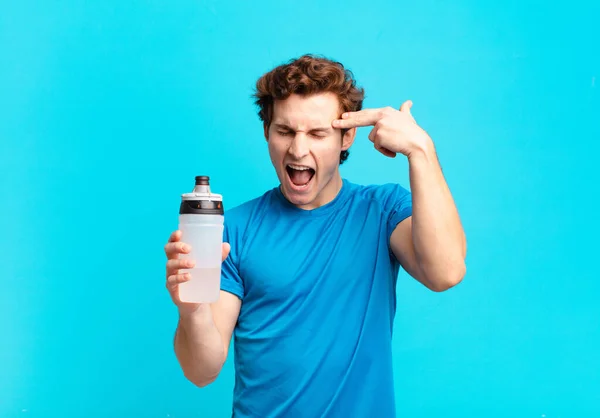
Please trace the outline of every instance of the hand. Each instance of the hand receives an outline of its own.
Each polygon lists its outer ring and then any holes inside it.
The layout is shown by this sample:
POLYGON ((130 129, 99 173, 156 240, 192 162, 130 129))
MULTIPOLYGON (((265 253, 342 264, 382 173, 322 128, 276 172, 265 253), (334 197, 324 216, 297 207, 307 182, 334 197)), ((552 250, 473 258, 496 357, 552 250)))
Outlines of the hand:
POLYGON ((409 157, 412 152, 425 149, 429 147, 431 140, 425 131, 417 124, 410 111, 412 101, 406 101, 399 110, 390 107, 375 109, 366 109, 355 112, 347 112, 342 115, 342 119, 333 120, 333 128, 346 129, 364 126, 374 126, 368 137, 376 149, 386 156, 393 158, 399 153, 409 157))
MULTIPOLYGON (((180 259, 178 255, 190 253, 191 249, 190 245, 180 242, 182 232, 178 230, 173 232, 164 248, 165 253, 167 257, 166 274, 167 279, 166 286, 174 303, 179 309, 181 314, 189 314, 195 312, 201 304, 181 302, 178 293, 178 285, 191 279, 191 275, 187 272, 183 273, 178 270, 183 269, 193 268, 195 264, 194 260, 186 259, 180 259)), ((230 251, 230 246, 227 242, 222 244, 222 262, 226 259, 230 251)))

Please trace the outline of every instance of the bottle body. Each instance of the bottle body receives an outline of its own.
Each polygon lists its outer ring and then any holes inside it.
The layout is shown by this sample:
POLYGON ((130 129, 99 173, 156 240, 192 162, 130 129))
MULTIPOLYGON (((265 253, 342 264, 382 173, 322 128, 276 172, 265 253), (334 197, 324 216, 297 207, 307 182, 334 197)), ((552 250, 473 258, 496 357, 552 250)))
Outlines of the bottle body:
POLYGON ((224 216, 217 214, 179 214, 179 228, 182 232, 181 241, 191 246, 190 253, 181 255, 181 259, 192 259, 196 262, 193 268, 180 271, 188 273, 192 276, 190 280, 179 285, 179 296, 182 302, 195 303, 213 303, 219 300, 221 276, 222 252, 224 216))

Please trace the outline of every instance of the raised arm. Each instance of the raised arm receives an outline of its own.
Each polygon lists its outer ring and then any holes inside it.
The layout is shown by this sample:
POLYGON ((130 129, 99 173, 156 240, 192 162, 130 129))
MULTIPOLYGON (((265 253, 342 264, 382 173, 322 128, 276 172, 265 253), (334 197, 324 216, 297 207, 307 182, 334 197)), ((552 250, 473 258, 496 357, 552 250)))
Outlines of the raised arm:
POLYGON ((393 158, 399 153, 408 157, 409 165, 413 212, 412 216, 399 223, 392 234, 390 244, 393 253, 409 274, 434 291, 443 291, 459 283, 465 274, 466 238, 452 197, 441 170, 432 140, 424 130, 417 124, 410 111, 413 103, 407 100, 398 111, 390 107, 377 109, 367 109, 356 112, 344 113, 340 119, 333 121, 333 127, 350 129, 362 126, 373 126, 369 138, 376 149, 386 156, 393 158))

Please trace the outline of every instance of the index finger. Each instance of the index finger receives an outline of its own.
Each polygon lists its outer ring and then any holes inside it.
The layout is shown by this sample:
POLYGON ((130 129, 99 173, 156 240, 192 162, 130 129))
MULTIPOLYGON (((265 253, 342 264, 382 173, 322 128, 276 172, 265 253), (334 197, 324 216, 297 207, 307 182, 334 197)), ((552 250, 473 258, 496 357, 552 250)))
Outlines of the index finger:
POLYGON ((179 230, 175 230, 170 236, 167 243, 164 248, 164 251, 168 258, 176 257, 178 253, 185 252, 186 248, 186 244, 179 242, 183 233, 179 230))
POLYGON ((180 240, 181 236, 181 231, 179 230, 175 230, 170 236, 168 242, 175 242, 180 240))
POLYGON ((336 128, 346 129, 351 128, 365 126, 371 126, 376 124, 381 117, 381 113, 382 109, 365 109, 360 111, 352 112, 346 112, 342 115, 341 119, 334 120, 332 124, 336 128))
POLYGON ((164 251, 168 259, 177 258, 179 254, 187 254, 190 250, 190 246, 182 242, 170 242, 164 246, 164 251))

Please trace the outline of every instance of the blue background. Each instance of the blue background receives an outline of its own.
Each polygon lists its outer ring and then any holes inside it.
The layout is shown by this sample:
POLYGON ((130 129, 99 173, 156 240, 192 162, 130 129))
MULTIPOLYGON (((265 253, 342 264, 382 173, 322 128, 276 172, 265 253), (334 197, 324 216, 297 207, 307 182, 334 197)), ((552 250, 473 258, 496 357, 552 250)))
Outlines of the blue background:
MULTIPOLYGON (((366 107, 399 106, 406 99, 414 100, 413 115, 434 139, 468 236, 468 274, 461 285, 440 295, 429 291, 404 274, 400 275, 394 343, 398 415, 405 417, 600 417, 600 282, 596 273, 599 229, 597 204, 600 127, 600 2, 572 0, 569 4, 534 1, 475 2, 403 1, 333 2, 93 1, 3 2, 0 17, 0 260, 0 417, 226 417, 231 409, 233 374, 230 360, 216 383, 200 391, 182 377, 171 348, 177 313, 164 287, 164 243, 176 226, 180 194, 191 190, 195 174, 211 175, 213 190, 223 194, 228 208, 260 194, 277 183, 250 95, 256 78, 274 66, 306 52, 322 54, 344 62, 367 90, 366 107)), ((406 159, 387 159, 373 149, 362 129, 341 174, 359 183, 409 182, 406 159)))

